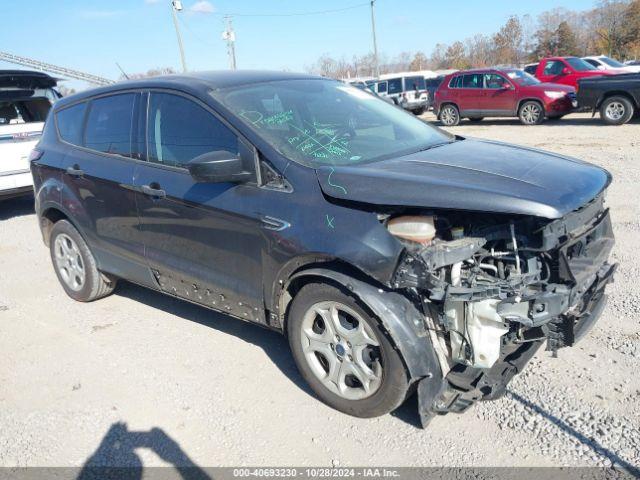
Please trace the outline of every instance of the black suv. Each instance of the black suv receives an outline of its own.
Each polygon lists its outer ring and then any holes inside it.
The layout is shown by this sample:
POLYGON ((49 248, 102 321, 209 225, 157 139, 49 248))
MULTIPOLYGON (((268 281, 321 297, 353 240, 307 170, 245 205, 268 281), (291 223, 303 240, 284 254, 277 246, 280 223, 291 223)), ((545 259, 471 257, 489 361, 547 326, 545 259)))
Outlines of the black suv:
POLYGON ((525 148, 449 135, 365 92, 336 81, 306 75, 262 72, 224 72, 161 77, 122 83, 68 97, 57 102, 47 120, 42 139, 31 155, 38 220, 58 277, 66 293, 78 301, 91 301, 112 293, 119 278, 285 333, 301 373, 324 402, 344 412, 368 418, 393 410, 417 390, 423 424, 436 414, 465 411, 475 400, 497 398, 545 340, 551 351, 574 343, 600 315, 605 302, 604 289, 615 267, 607 262, 614 241, 603 197, 611 176, 602 169, 580 161, 525 148))

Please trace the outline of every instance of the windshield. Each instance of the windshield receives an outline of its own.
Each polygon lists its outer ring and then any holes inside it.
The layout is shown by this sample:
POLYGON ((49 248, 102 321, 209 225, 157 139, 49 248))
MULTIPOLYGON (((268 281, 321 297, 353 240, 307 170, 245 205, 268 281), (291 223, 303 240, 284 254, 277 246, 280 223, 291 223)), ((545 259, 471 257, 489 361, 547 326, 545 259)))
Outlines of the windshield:
POLYGON ((566 57, 565 60, 574 70, 578 71, 582 71, 597 70, 594 66, 579 58, 575 57, 566 57))
POLYGON ((521 70, 510 70, 505 72, 509 78, 517 83, 522 86, 528 86, 535 85, 541 83, 538 79, 527 73, 521 70))
POLYGON ((452 141, 453 137, 373 95, 335 81, 308 79, 304 80, 288 80, 246 85, 212 91, 211 95, 228 108, 266 141, 283 155, 301 164, 314 167, 325 165, 346 165, 359 164, 407 154, 452 141))
POLYGON ((620 62, 615 60, 608 57, 599 57, 599 60, 608 65, 615 68, 623 68, 624 66, 625 65, 620 62))

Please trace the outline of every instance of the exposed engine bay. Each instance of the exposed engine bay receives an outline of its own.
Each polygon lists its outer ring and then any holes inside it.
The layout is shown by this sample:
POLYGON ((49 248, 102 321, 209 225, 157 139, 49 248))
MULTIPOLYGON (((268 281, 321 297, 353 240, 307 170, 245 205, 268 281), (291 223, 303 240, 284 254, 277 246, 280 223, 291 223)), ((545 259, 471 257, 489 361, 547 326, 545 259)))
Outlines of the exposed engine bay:
POLYGON ((500 395, 513 375, 519 371, 544 341, 555 356, 558 349, 573 344, 597 318, 605 303, 604 287, 611 279, 616 266, 607 262, 614 242, 609 215, 601 195, 584 207, 557 220, 471 212, 417 212, 379 215, 388 230, 405 245, 405 253, 396 271, 393 287, 407 290, 421 306, 443 373, 450 384, 440 393, 433 410, 441 412, 465 410, 474 400, 494 398, 500 395))

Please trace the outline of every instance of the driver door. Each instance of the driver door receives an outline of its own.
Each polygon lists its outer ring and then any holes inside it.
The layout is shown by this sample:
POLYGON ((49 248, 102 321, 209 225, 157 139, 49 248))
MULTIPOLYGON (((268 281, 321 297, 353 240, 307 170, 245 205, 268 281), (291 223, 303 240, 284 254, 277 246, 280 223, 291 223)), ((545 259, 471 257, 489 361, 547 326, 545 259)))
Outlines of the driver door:
POLYGON ((207 152, 223 150, 239 155, 244 145, 230 128, 199 101, 179 94, 152 91, 149 95, 147 126, 147 162, 139 164, 135 179, 138 212, 147 262, 161 290, 169 293, 250 320, 264 322, 262 286, 262 254, 265 247, 260 211, 266 193, 253 184, 213 183, 198 183, 189 173, 185 165, 192 159, 207 152))

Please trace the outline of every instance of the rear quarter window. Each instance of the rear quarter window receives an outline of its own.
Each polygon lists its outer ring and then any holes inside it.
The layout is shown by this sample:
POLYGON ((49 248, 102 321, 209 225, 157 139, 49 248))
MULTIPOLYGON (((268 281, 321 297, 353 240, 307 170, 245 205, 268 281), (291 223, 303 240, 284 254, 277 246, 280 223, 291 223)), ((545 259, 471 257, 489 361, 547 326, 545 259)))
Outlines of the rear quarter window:
POLYGON ((60 138, 66 142, 76 145, 82 145, 82 129, 84 116, 86 109, 86 103, 81 103, 61 110, 55 113, 57 127, 60 138))
POLYGON ((131 153, 131 134, 135 94, 127 93, 98 98, 91 101, 87 118, 84 136, 84 146, 90 149, 105 153, 116 154, 129 157, 131 153))

